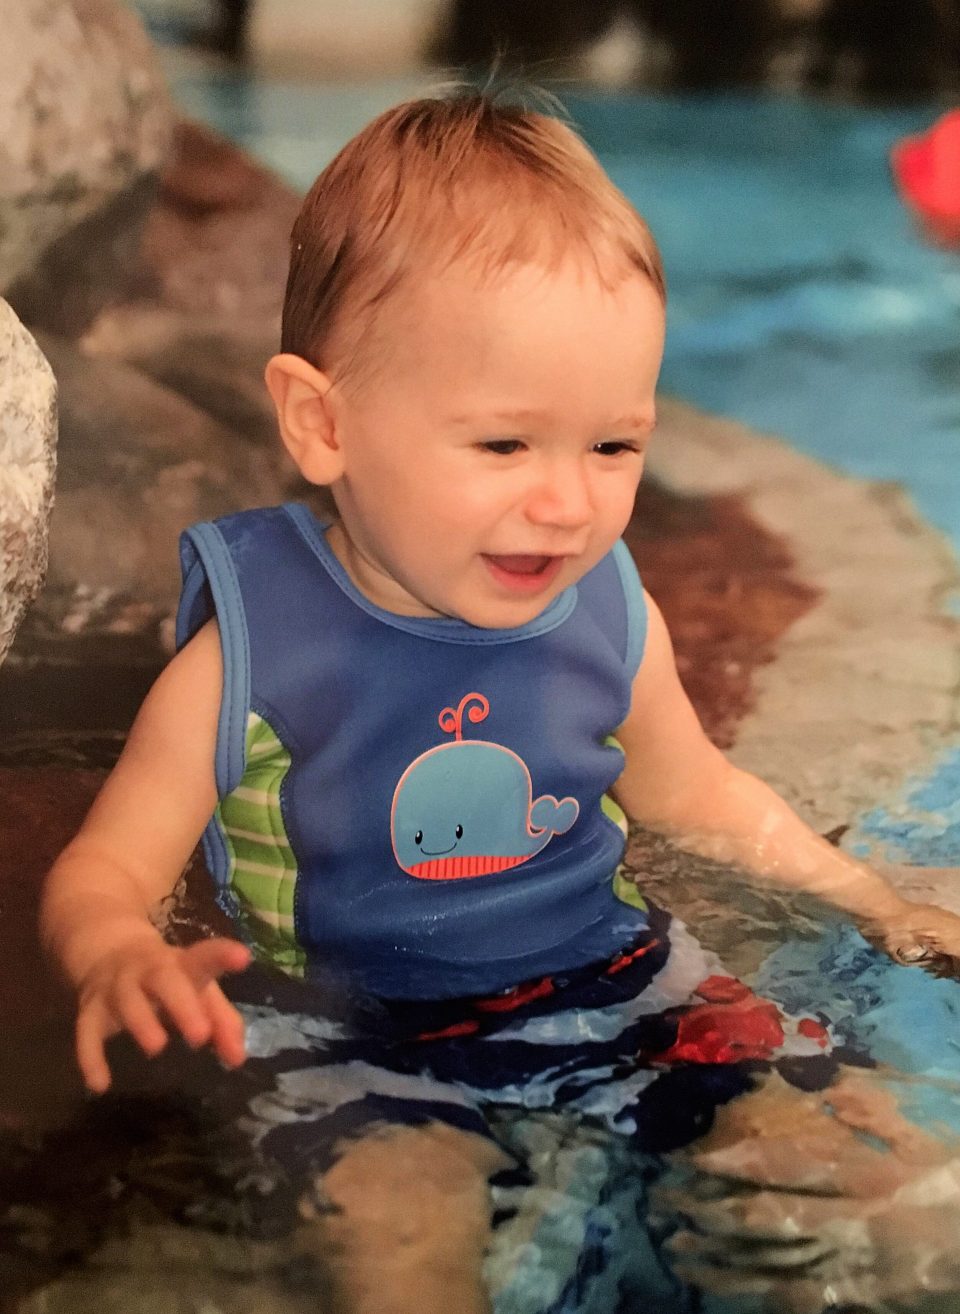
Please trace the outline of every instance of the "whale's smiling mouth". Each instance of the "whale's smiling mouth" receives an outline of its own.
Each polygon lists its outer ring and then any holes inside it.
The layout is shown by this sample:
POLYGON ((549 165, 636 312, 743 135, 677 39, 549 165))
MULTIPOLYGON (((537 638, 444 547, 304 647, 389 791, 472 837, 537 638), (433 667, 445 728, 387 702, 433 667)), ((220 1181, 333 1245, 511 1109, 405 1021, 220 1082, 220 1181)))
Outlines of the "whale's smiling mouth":
POLYGON ((454 845, 445 850, 433 851, 426 850, 419 846, 422 853, 428 857, 433 857, 444 856, 452 852, 457 846, 458 841, 455 841, 454 845))

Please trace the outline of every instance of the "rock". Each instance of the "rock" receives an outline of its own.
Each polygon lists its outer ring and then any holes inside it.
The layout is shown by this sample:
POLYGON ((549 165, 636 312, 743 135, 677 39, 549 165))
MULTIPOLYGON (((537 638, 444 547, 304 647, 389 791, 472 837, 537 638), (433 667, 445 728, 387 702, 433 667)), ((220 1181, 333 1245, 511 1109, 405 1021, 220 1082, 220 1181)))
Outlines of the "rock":
POLYGON ((145 233, 144 257, 156 287, 155 299, 167 308, 198 314, 220 314, 226 327, 244 318, 276 323, 279 341, 279 322, 288 265, 290 232, 302 199, 292 188, 220 135, 199 124, 181 120, 176 126, 173 154, 161 178, 160 193, 145 233))
POLYGON ((10 306, 0 299, 0 661, 6 653, 25 608, 41 587, 47 563, 47 529, 53 497, 57 427, 55 379, 37 344, 19 322, 10 306))
POLYGON ((61 331, 76 333, 117 290, 117 276, 103 277, 106 270, 123 271, 135 283, 138 273, 135 253, 172 133, 172 109, 152 47, 137 18, 115 0, 21 0, 3 6, 3 41, 0 45, 0 287, 25 321, 61 331), (53 278, 59 295, 44 295, 53 278))
MULTIPOLYGON (((243 321, 228 326, 220 316, 191 317, 181 312, 146 307, 110 316, 111 338, 103 330, 83 338, 83 351, 106 360, 112 359, 133 367, 191 403, 233 431, 242 447, 258 446, 275 455, 280 450, 276 415, 264 382, 264 366, 279 347, 279 329, 272 323, 243 321)), ((98 329, 106 329, 105 321, 98 322, 98 329)))
POLYGON ((67 633, 79 634, 107 619, 114 633, 171 617, 179 591, 176 546, 178 531, 197 520, 215 517, 248 506, 281 501, 287 491, 280 439, 270 446, 250 441, 132 367, 120 362, 91 358, 63 339, 40 335, 61 389, 61 431, 57 513, 51 526, 49 579, 41 607, 67 633))
MULTIPOLYGON (((188 521, 293 496, 312 497, 286 461, 263 376, 264 362, 278 349, 290 227, 300 203, 295 192, 225 139, 198 125, 180 122, 138 250, 130 243, 128 264, 138 263, 141 281, 131 292, 114 269, 102 270, 104 306, 79 334, 74 331, 88 304, 81 285, 75 314, 68 306, 77 289, 58 259, 82 233, 88 249, 73 254, 90 272, 95 250, 106 242, 121 265, 117 227, 102 238, 96 216, 49 249, 29 284, 32 321, 40 326, 66 321, 64 333, 37 330, 60 384, 61 442, 60 482, 47 587, 20 631, 0 684, 0 719, 8 718, 7 760, 22 760, 17 734, 57 733, 59 749, 44 738, 44 754, 62 749, 72 762, 77 734, 83 739, 83 761, 114 760, 113 731, 125 728, 169 649, 178 583, 176 534, 188 521)), ((119 210, 130 197, 129 190, 112 203, 119 210)))

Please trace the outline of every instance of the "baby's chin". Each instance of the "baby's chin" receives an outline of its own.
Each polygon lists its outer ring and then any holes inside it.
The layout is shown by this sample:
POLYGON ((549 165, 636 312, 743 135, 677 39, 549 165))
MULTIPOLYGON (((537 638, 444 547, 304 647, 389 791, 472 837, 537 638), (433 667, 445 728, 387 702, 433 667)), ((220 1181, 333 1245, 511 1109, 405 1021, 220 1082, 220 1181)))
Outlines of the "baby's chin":
POLYGON ((502 630, 519 628, 534 621, 549 608, 563 590, 552 590, 546 597, 482 601, 478 600, 475 604, 464 606, 454 618, 479 629, 502 630))
POLYGON ((540 616, 571 583, 564 568, 566 558, 554 558, 546 568, 527 572, 509 569, 517 563, 508 559, 506 570, 482 558, 477 572, 458 584, 453 583, 445 590, 442 584, 434 587, 411 579, 392 580, 388 587, 384 575, 377 582, 381 586, 376 597, 359 585, 369 599, 384 610, 411 618, 453 620, 481 629, 498 630, 519 628, 540 616))

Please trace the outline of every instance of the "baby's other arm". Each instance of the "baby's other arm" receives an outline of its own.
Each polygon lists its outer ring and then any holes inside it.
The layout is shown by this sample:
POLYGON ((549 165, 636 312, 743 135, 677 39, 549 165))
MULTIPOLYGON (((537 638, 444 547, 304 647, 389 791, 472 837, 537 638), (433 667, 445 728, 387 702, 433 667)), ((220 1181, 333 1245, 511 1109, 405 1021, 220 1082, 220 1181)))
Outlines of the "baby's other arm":
POLYGON ((960 919, 942 909, 905 900, 880 874, 829 844, 806 825, 776 793, 756 777, 734 766, 707 738, 680 683, 667 630, 657 605, 647 596, 649 623, 646 652, 633 686, 631 712, 618 734, 627 762, 613 793, 630 818, 648 827, 671 835, 680 845, 709 858, 732 864, 771 882, 808 892, 847 914, 864 933, 901 961, 912 962, 926 958, 948 959, 954 971, 960 966, 960 919))
POLYGON ((171 893, 215 807, 214 760, 222 675, 219 633, 211 622, 172 660, 145 699, 122 754, 75 838, 57 859, 46 880, 41 907, 41 932, 45 945, 78 993, 77 1056, 86 1084, 95 1091, 105 1090, 111 1081, 104 1051, 105 1040, 120 1030, 128 1030, 148 1055, 159 1053, 169 1038, 161 1017, 176 1028, 193 1047, 210 1043, 224 1063, 239 1064, 244 1056, 241 1018, 219 989, 218 976, 247 966, 250 953, 239 943, 224 938, 203 940, 184 949, 167 944, 150 919, 150 908, 171 893))

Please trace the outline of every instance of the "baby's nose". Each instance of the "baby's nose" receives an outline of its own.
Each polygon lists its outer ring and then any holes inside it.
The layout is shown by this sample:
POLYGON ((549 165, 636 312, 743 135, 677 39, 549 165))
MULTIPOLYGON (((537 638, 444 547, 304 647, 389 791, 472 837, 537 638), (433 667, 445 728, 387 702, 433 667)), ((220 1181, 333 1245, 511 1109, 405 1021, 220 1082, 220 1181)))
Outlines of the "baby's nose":
POLYGON ((592 516, 592 503, 587 479, 583 470, 575 463, 556 464, 544 471, 528 497, 527 512, 528 518, 535 524, 550 525, 562 528, 580 528, 589 523, 592 516))

